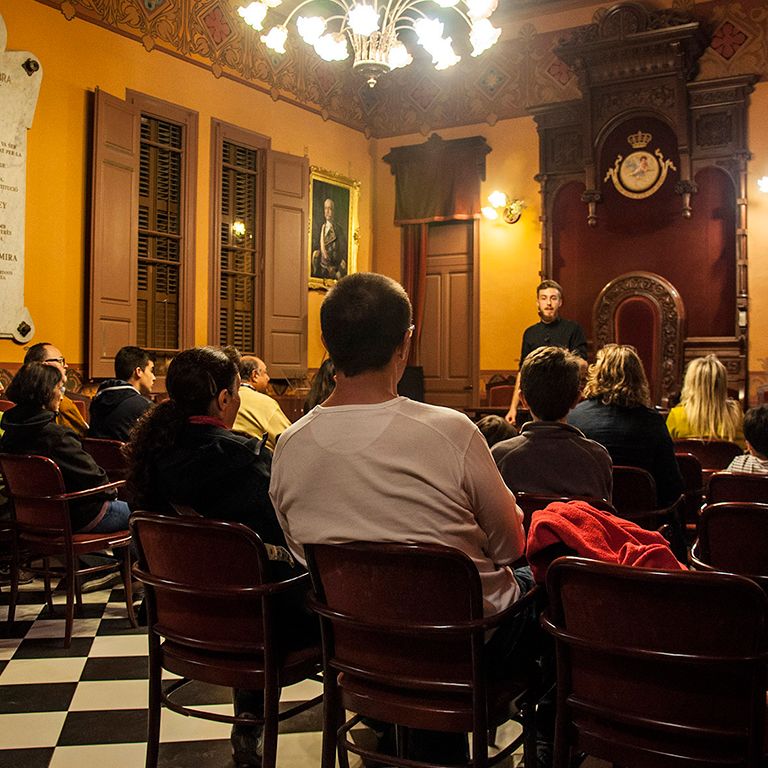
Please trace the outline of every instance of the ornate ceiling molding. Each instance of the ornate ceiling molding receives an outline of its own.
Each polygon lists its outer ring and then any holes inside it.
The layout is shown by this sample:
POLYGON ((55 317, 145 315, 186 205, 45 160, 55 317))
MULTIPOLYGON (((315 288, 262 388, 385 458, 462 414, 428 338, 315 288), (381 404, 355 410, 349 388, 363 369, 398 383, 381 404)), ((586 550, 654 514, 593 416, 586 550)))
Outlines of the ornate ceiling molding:
MULTIPOLYGON (((477 58, 465 55, 457 67, 437 73, 418 52, 413 66, 387 74, 373 90, 352 72, 348 62, 325 63, 301 42, 289 43, 285 56, 273 55, 237 15, 237 0, 36 0, 62 12, 67 19, 81 18, 140 42, 147 51, 160 50, 209 70, 214 76, 232 79, 286 102, 378 138, 415 133, 427 135, 436 130, 463 125, 488 124, 529 114, 530 105, 555 104, 580 97, 578 80, 572 69, 554 52, 566 36, 589 33, 589 27, 540 34, 532 22, 524 23, 512 38, 503 36, 498 45, 477 58)), ((711 43, 699 61, 699 79, 750 73, 768 74, 768 0, 693 2, 689 0, 674 0, 673 10, 690 12, 711 34, 711 43)), ((500 21, 528 18, 590 6, 585 0, 501 0, 500 21)), ((594 12, 595 25, 607 13, 605 5, 594 12)))

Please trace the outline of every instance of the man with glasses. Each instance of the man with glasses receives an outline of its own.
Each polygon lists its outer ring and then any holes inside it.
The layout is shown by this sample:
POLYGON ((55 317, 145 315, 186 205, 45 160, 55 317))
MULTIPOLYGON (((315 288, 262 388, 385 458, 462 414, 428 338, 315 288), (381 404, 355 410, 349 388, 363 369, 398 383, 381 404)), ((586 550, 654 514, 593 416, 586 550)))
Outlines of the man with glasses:
POLYGON ((266 393, 270 379, 265 363, 259 358, 254 356, 242 356, 240 362, 241 387, 239 391, 241 402, 233 428, 234 431, 242 432, 252 437, 267 436, 266 445, 273 452, 278 436, 290 426, 291 422, 282 410, 278 402, 266 393))
MULTIPOLYGON (((68 367, 65 358, 59 349, 48 342, 41 342, 33 345, 28 349, 24 358, 24 364, 38 362, 54 366, 60 370, 66 381, 68 367)), ((74 402, 64 394, 61 402, 56 420, 58 425, 72 429, 78 436, 82 437, 86 435, 89 427, 74 402)))

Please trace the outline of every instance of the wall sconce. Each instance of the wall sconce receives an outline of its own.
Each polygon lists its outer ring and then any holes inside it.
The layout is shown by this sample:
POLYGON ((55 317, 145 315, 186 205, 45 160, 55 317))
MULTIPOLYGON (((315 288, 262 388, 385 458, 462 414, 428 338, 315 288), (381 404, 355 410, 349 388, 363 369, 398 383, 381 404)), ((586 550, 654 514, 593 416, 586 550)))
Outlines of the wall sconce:
POLYGON ((759 191, 763 193, 768 193, 768 176, 765 176, 757 179, 757 183, 759 191))
POLYGON ((520 218, 523 210, 526 206, 523 200, 515 199, 509 199, 505 193, 498 191, 494 191, 489 195, 488 200, 491 206, 486 206, 481 209, 483 215, 490 220, 496 220, 501 219, 509 224, 515 224, 520 218))

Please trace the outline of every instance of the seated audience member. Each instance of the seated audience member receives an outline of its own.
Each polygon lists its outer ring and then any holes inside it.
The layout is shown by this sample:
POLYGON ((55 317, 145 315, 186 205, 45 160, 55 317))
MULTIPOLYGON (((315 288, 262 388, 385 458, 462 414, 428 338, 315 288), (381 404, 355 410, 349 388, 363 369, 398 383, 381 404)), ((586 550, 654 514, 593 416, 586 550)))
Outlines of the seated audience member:
MULTIPOLYGON (((242 523, 253 529, 267 546, 272 566, 270 577, 277 581, 297 574, 285 546, 285 540, 268 495, 271 457, 258 438, 249 439, 231 431, 240 405, 240 379, 237 360, 219 348, 203 347, 185 350, 175 357, 168 367, 166 383, 169 398, 149 411, 138 424, 128 445, 129 483, 141 508, 168 513, 174 504, 190 507, 204 517, 242 523)), ((238 765, 259 765, 262 746, 262 728, 234 725, 231 736, 233 756, 238 765)), ((294 620, 285 642, 299 647, 316 638, 317 622, 300 605, 290 606, 294 620)), ((235 714, 246 716, 263 714, 262 692, 234 689, 235 714)))
POLYGON ((90 437, 110 439, 127 442, 133 427, 139 418, 152 404, 148 398, 155 380, 154 363, 147 351, 135 346, 128 346, 120 348, 116 355, 114 365, 116 378, 103 381, 90 405, 90 437))
POLYGON ((744 418, 743 426, 747 452, 741 456, 735 457, 728 467, 728 471, 748 473, 768 474, 768 404, 764 404, 748 410, 744 418))
POLYGON ((242 381, 239 392, 240 396, 240 406, 232 429, 253 437, 267 436, 266 445, 273 452, 278 436, 292 424, 275 399, 266 394, 270 378, 265 364, 261 359, 251 356, 243 356, 240 361, 240 374, 242 381))
MULTIPOLYGON (((24 358, 24 364, 36 362, 54 366, 60 370, 66 385, 67 367, 65 359, 60 350, 48 342, 42 342, 32 345, 27 351, 24 358)), ((57 425, 69 428, 81 437, 87 434, 88 426, 74 402, 64 394, 62 398, 56 420, 57 425)))
POLYGON ((303 414, 307 413, 318 404, 322 404, 332 392, 335 386, 335 368, 331 359, 325 359, 315 374, 312 380, 309 392, 303 406, 303 414))
MULTIPOLYGON (((2 423, 4 433, 0 441, 0 452, 15 454, 31 454, 45 456, 54 460, 60 469, 67 492, 86 490, 110 482, 105 472, 82 447, 80 441, 73 431, 56 423, 56 418, 64 390, 64 377, 59 367, 40 363, 30 363, 22 366, 8 387, 9 398, 17 405, 3 414, 2 423)), ((130 510, 126 502, 116 499, 116 491, 109 491, 98 497, 91 497, 69 503, 73 532, 113 532, 127 529, 130 510)))
MULTIPOLYGON (((410 301, 400 285, 386 276, 360 272, 342 278, 324 299, 320 312, 323 340, 336 369, 336 387, 322 405, 316 406, 283 434, 276 448, 270 493, 292 553, 304 563, 303 544, 357 541, 436 543, 458 548, 471 558, 479 571, 487 613, 495 613, 507 607, 532 586, 529 569, 512 570, 510 566, 525 550, 522 514, 499 475, 482 435, 466 416, 454 410, 416 402, 397 394, 397 384, 406 366, 413 329, 410 301)), ((499 674, 530 661, 530 655, 521 650, 539 634, 533 610, 501 626, 490 641, 499 658, 499 674)), ((451 762, 463 759, 464 737, 418 733, 411 756, 451 762)))
POLYGON ((490 448, 500 442, 516 436, 518 433, 516 427, 512 424, 506 421, 503 417, 493 414, 488 414, 477 420, 476 425, 479 430, 485 439, 490 448))
POLYGON ((566 423, 566 417, 578 400, 580 388, 580 359, 564 348, 547 346, 536 349, 527 356, 520 372, 522 406, 529 408, 533 420, 524 424, 519 435, 494 446, 492 453, 504 481, 512 491, 557 496, 576 496, 610 500, 612 488, 612 465, 610 456, 603 446, 587 438, 575 427, 566 423))
POLYGON ((673 439, 694 438, 724 440, 735 442, 744 447, 743 414, 739 404, 727 397, 727 372, 724 366, 713 353, 704 357, 694 359, 688 364, 684 378, 680 404, 671 409, 667 418, 667 428, 673 439))
POLYGON ((608 344, 597 352, 596 362, 590 366, 584 394, 585 400, 578 404, 567 417, 567 422, 580 430, 587 437, 603 445, 608 451, 614 464, 639 467, 647 470, 655 479, 658 503, 663 506, 673 503, 683 490, 683 481, 675 458, 673 444, 662 417, 651 408, 649 388, 641 360, 634 349, 628 345, 608 344))

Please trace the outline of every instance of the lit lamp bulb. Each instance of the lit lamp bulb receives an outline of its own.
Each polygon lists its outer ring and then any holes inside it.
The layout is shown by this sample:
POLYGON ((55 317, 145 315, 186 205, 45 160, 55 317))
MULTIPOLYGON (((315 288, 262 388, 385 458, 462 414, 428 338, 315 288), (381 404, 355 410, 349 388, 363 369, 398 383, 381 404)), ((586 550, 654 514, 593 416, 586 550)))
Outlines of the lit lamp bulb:
POLYGON ((758 179, 757 183, 759 191, 763 193, 768 193, 768 176, 765 176, 758 179))
POLYGON ((326 28, 326 23, 324 19, 318 16, 310 17, 299 16, 296 23, 298 32, 304 41, 308 44, 314 46, 315 44, 325 32, 326 28))
POLYGON ((488 198, 488 202, 495 208, 503 208, 507 203, 507 198, 506 194, 500 191, 496 190, 491 193, 488 198))
POLYGON ((246 233, 246 227, 244 222, 240 220, 233 221, 233 223, 231 228, 234 236, 238 238, 244 237, 246 233))
POLYGON ((378 12, 374 7, 364 4, 356 4, 349 10, 348 17, 349 26, 354 33, 363 36, 368 36, 379 29, 378 12))
POLYGON ((261 35, 260 40, 270 49, 281 54, 285 53, 285 45, 288 33, 286 26, 281 25, 271 28, 266 35, 261 35))
POLYGON ((263 29, 263 22, 268 10, 268 5, 263 2, 251 2, 247 7, 239 7, 238 12, 247 24, 257 31, 263 29))
POLYGON ((496 220, 500 217, 495 207, 488 206, 484 206, 481 210, 483 216, 489 220, 496 220))

